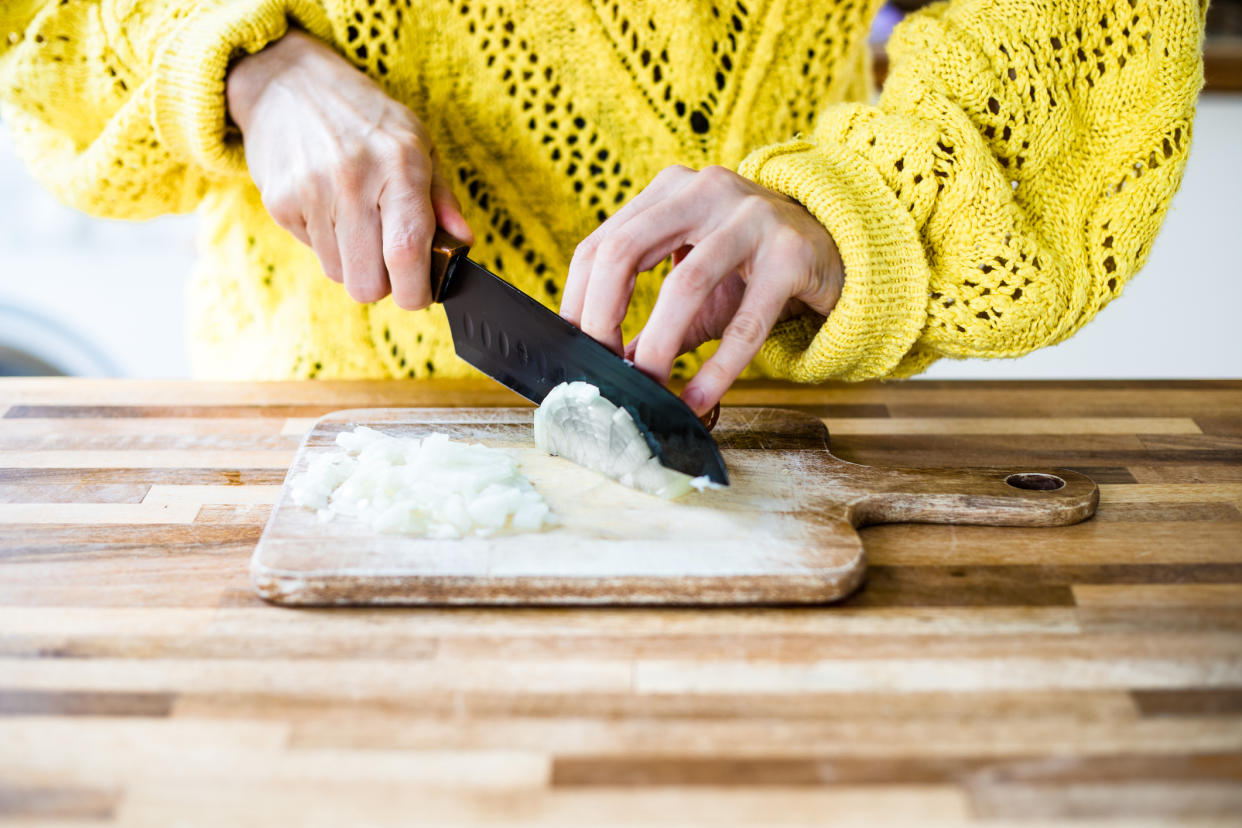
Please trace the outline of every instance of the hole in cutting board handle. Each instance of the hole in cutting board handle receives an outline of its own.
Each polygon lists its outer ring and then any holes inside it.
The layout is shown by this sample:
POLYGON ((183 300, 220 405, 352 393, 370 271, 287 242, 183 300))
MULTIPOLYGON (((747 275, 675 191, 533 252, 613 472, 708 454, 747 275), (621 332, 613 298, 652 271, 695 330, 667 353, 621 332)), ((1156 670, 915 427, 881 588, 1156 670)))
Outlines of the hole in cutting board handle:
POLYGON ((1064 487, 1066 483, 1063 479, 1054 475, 1042 473, 1016 473, 1008 476, 1004 481, 1010 486, 1017 489, 1047 491, 1056 490, 1064 487))

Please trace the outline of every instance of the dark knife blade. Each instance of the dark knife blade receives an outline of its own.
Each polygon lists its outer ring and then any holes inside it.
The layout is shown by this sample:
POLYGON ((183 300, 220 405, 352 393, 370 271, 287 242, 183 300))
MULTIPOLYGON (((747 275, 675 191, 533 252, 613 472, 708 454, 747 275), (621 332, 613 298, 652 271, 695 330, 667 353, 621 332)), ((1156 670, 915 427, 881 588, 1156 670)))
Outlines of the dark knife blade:
POLYGON ((718 448, 704 425, 676 395, 543 305, 465 256, 465 244, 438 230, 434 241, 431 280, 433 297, 445 307, 457 356, 537 405, 560 383, 582 380, 598 387, 603 397, 630 412, 657 458, 663 465, 695 477, 704 476, 717 484, 728 485, 728 476, 718 448))

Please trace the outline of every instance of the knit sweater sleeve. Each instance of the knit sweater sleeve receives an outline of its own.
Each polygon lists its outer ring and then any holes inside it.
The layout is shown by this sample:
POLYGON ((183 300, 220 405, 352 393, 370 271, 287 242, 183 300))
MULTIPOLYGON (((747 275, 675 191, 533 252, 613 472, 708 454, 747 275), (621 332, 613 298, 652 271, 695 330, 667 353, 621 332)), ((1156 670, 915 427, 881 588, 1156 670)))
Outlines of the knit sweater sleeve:
POLYGON ((281 37, 292 23, 327 38, 332 32, 317 0, 207 0, 190 4, 176 0, 100 0, 68 3, 61 0, 17 0, 0 4, 0 115, 12 132, 18 151, 41 182, 68 204, 99 216, 138 219, 195 209, 212 179, 245 174, 239 135, 227 125, 224 84, 230 61, 281 37))
POLYGON ((1111 0, 1107 3, 959 0, 930 7, 899 25, 888 48, 892 68, 877 106, 841 104, 822 112, 811 135, 757 150, 742 162, 740 173, 800 201, 825 225, 841 251, 846 273, 842 296, 829 317, 802 316, 778 327, 759 353, 759 366, 771 374, 801 381, 909 376, 941 357, 1015 357, 1069 337, 1115 297, 1143 264, 1180 180, 1190 143, 1194 103, 1202 82, 1201 46, 1204 5, 1190 0, 1111 0))

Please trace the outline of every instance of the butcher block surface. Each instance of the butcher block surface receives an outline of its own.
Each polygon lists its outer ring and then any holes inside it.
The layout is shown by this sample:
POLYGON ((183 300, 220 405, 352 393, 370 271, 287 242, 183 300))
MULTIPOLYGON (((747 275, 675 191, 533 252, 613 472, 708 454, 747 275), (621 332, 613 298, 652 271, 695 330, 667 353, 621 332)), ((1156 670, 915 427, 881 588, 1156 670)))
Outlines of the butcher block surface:
POLYGON ((878 825, 1237 825, 1242 792, 1242 382, 893 383, 810 387, 743 383, 726 398, 729 405, 789 408, 824 419, 841 459, 876 466, 1069 468, 1099 482, 1099 512, 1086 522, 1054 528, 899 524, 860 529, 870 566, 862 589, 834 605, 746 608, 283 608, 263 602, 250 586, 249 562, 299 444, 318 417, 344 408, 509 407, 519 402, 490 382, 227 384, 58 380, 0 380, 0 825, 548 824, 555 825, 878 825))
POLYGON ((315 423, 300 448, 252 560, 252 578, 261 596, 286 605, 381 604, 658 604, 823 603, 844 597, 860 585, 865 571, 865 552, 854 526, 907 520, 1010 525, 1062 525, 1088 518, 1096 508, 1097 487, 1089 478, 1068 469, 920 470, 877 468, 840 461, 831 453, 825 424, 813 415, 790 409, 731 407, 724 410, 713 434, 730 471, 730 486, 665 500, 628 488, 562 458, 551 457, 534 446, 531 408, 405 408, 355 409, 328 414, 315 423), (552 509, 557 523, 541 532, 502 532, 485 537, 437 539, 373 531, 366 523, 345 516, 326 521, 293 500, 292 487, 315 457, 337 453, 336 436, 360 426, 404 439, 421 439, 438 432, 460 442, 481 444, 509 453, 552 509))

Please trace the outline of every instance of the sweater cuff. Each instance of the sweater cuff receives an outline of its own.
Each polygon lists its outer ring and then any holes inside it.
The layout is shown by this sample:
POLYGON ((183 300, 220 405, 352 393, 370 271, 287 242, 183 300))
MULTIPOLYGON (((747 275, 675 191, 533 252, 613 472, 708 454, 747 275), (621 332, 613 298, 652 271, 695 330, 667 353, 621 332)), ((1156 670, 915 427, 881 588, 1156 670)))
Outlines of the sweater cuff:
POLYGON ((820 382, 828 379, 863 380, 890 375, 910 350, 925 325, 930 273, 914 222, 869 160, 843 148, 797 140, 758 149, 742 161, 739 174, 800 202, 824 225, 839 249, 845 272, 842 294, 828 317, 806 315, 777 325, 757 357, 759 366, 770 374, 802 382, 820 382))
POLYGON ((235 128, 228 127, 225 79, 232 62, 240 56, 256 53, 285 34, 292 23, 330 43, 333 30, 321 7, 312 0, 236 0, 187 14, 161 45, 154 62, 152 119, 161 142, 172 154, 189 159, 211 175, 243 175, 246 170, 240 135, 235 128))

